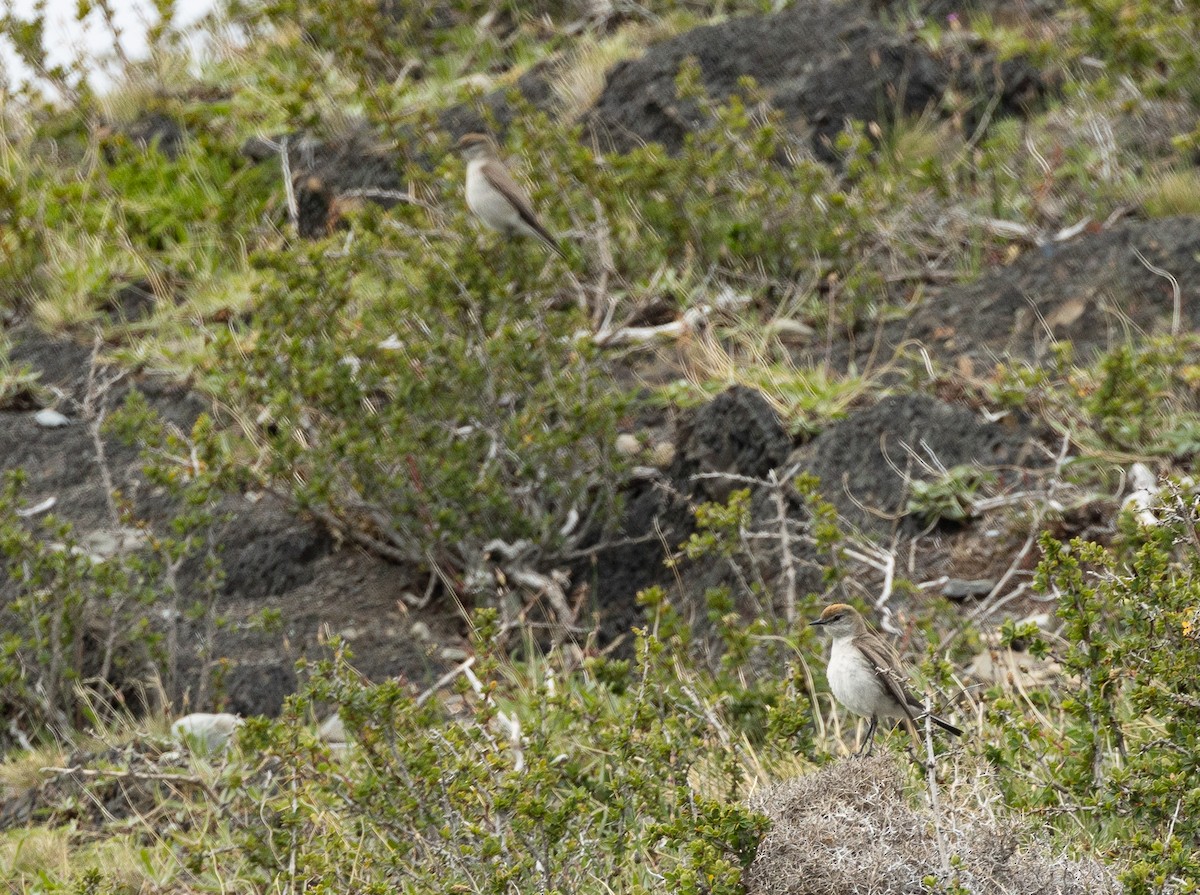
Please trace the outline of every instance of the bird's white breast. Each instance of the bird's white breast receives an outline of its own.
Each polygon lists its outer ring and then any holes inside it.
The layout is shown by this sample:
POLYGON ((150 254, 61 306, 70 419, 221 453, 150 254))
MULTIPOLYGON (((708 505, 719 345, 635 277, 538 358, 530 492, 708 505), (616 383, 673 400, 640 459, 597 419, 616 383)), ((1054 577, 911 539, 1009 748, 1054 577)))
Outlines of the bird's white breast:
POLYGON ((505 196, 490 183, 483 171, 486 161, 482 159, 471 160, 467 167, 466 200, 469 208, 484 224, 493 229, 506 232, 523 232, 529 229, 516 210, 505 196))
POLYGON ((827 679, 831 690, 838 701, 855 714, 866 717, 874 715, 890 716, 894 701, 887 698, 883 685, 878 679, 876 671, 854 644, 851 637, 833 639, 830 658, 827 668, 827 679))

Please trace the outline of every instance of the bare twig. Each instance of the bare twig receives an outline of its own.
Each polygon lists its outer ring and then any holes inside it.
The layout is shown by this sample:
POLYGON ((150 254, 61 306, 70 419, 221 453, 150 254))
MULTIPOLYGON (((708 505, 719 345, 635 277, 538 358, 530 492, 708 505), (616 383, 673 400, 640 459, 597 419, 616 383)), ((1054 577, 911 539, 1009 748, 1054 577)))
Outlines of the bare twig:
POLYGON ((505 732, 508 738, 515 757, 514 764, 514 770, 519 773, 523 771, 525 765, 521 740, 521 731, 519 719, 506 713, 497 707, 491 697, 485 694, 482 684, 470 667, 464 667, 461 672, 466 678, 476 696, 495 709, 497 720, 505 732))
POLYGON ((614 331, 602 330, 593 334, 582 334, 586 338, 591 338, 595 345, 604 346, 630 344, 640 344, 654 341, 675 339, 702 328, 713 315, 736 310, 750 301, 750 296, 727 289, 710 303, 691 308, 685 311, 680 319, 659 326, 641 327, 623 327, 614 331))
POLYGON ((785 581, 785 619, 790 628, 796 622, 797 580, 794 555, 792 551, 791 536, 783 484, 773 468, 768 474, 772 495, 777 511, 777 521, 779 528, 779 537, 785 581))
POLYGON ((615 268, 610 239, 610 230, 601 205, 598 200, 593 199, 593 205, 599 224, 596 237, 597 251, 600 268, 600 275, 595 288, 595 299, 592 311, 593 327, 598 333, 610 331, 617 302, 611 298, 608 288, 609 279, 615 268))
POLYGON ((393 201, 416 206, 430 210, 434 210, 433 206, 417 198, 408 192, 378 188, 364 187, 339 192, 336 198, 362 198, 393 201))
POLYGON ((418 696, 415 704, 420 707, 431 698, 440 690, 472 667, 476 660, 473 655, 440 677, 427 689, 418 696))
POLYGON ((1173 309, 1171 329, 1172 338, 1178 336, 1181 327, 1182 305, 1181 289, 1178 280, 1169 272, 1152 264, 1139 249, 1135 249, 1135 255, 1147 270, 1160 277, 1167 279, 1171 285, 1173 294, 1173 309))
POLYGON ((857 548, 843 547, 844 554, 848 557, 880 572, 885 576, 879 597, 875 600, 875 607, 880 614, 880 625, 887 633, 899 636, 902 632, 893 620, 893 614, 888 604, 894 585, 896 560, 894 550, 885 550, 859 537, 854 541, 857 548))
POLYGON ((1052 472, 1048 478, 1043 500, 1034 506, 1029 532, 1023 545, 1004 573, 981 603, 979 607, 966 618, 951 635, 941 643, 944 650, 962 635, 970 625, 992 613, 998 608, 1010 602, 1023 592, 1023 586, 1001 598, 1002 591, 1019 570, 1034 545, 1041 530, 1043 518, 1047 509, 1055 506, 1054 495, 1062 483, 1062 471, 1068 459, 1071 440, 1069 433, 1064 435, 1052 472))
POLYGON ((932 715, 933 709, 930 697, 926 696, 924 708, 924 738, 926 765, 926 780, 938 851, 942 872, 948 876, 951 871, 949 856, 940 821, 939 795, 932 729, 932 715))
POLYGON ((299 228, 299 210, 293 181, 288 148, 289 137, 285 135, 278 144, 286 204, 289 220, 295 230, 299 228))

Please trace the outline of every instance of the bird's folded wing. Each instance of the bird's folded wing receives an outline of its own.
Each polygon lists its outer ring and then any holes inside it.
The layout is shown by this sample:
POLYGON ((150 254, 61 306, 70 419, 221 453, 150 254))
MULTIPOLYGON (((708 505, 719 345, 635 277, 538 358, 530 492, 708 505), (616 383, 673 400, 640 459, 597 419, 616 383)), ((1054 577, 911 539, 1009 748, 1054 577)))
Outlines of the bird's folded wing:
POLYGON ((487 160, 483 166, 482 172, 490 184, 506 198, 527 225, 539 231, 543 229, 537 218, 529 198, 511 176, 503 165, 494 160, 487 160))
POLYGON ((904 676, 898 666, 898 661, 885 644, 876 637, 856 637, 854 642, 875 670, 878 678, 892 698, 901 706, 908 718, 914 718, 909 707, 921 707, 921 703, 915 698, 907 688, 904 676))

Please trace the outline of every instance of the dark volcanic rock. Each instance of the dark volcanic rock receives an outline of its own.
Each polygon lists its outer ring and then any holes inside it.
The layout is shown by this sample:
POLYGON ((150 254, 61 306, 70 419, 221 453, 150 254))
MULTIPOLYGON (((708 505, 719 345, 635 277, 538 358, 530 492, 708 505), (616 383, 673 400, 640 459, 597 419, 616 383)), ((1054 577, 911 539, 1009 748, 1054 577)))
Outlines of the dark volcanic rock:
POLYGON ((603 146, 625 152, 645 141, 657 141, 672 151, 679 149, 687 133, 704 125, 709 110, 693 102, 680 102, 675 83, 684 60, 694 58, 699 66, 705 91, 718 102, 737 92, 741 78, 751 76, 793 127, 808 130, 815 152, 827 159, 835 158, 830 143, 848 120, 887 123, 898 113, 915 114, 939 103, 950 89, 973 98, 967 117, 994 101, 993 115, 1016 114, 1051 89, 1042 75, 1021 59, 1001 61, 985 49, 965 46, 936 55, 914 37, 903 35, 868 17, 859 6, 811 0, 774 15, 740 17, 721 24, 697 28, 650 48, 641 58, 620 63, 610 71, 604 91, 584 119, 589 132, 603 146))
POLYGON ((157 300, 152 283, 143 277, 120 286, 101 308, 116 322, 135 322, 152 314, 157 304, 157 300))
POLYGON ((602 616, 602 634, 605 642, 628 633, 631 626, 642 622, 641 611, 634 601, 637 592, 653 585, 673 585, 682 575, 688 579, 688 592, 699 594, 708 586, 724 583, 721 577, 729 570, 709 564, 683 571, 668 569, 663 563, 694 530, 693 508, 701 501, 725 501, 733 490, 749 486, 744 482, 718 476, 723 474, 761 479, 786 462, 792 443, 773 408, 758 391, 740 386, 731 388, 697 410, 677 428, 675 461, 665 478, 636 481, 626 493, 623 527, 610 545, 599 545, 572 569, 576 585, 585 584, 602 616), (719 474, 714 478, 696 478, 706 474, 719 474))
POLYGON ((791 440, 773 408, 757 390, 736 385, 714 398, 680 426, 677 438, 676 459, 671 473, 681 490, 704 500, 725 501, 732 491, 745 485, 720 477, 695 479, 694 476, 729 474, 763 479, 770 471, 784 464, 791 449, 791 440))
POLYGON ((489 132, 502 139, 512 121, 522 110, 514 106, 512 99, 514 91, 519 100, 517 105, 525 104, 534 109, 542 111, 551 111, 557 103, 552 81, 544 66, 538 66, 520 76, 512 87, 501 88, 487 93, 476 101, 460 104, 444 111, 438 115, 439 129, 445 132, 454 140, 469 132, 489 132))
POLYGON ((327 235, 337 228, 340 215, 346 201, 367 201, 390 207, 398 201, 387 194, 404 190, 400 157, 361 134, 351 134, 341 139, 326 141, 301 138, 289 152, 299 216, 299 231, 302 236, 316 238, 327 235))
POLYGON ((1042 465, 1028 429, 1008 417, 997 423, 989 423, 965 406, 944 403, 926 395, 892 396, 835 424, 796 452, 794 459, 803 469, 821 478, 821 490, 844 517, 863 528, 875 532, 892 528, 903 513, 908 494, 906 477, 929 479, 922 463, 946 468, 973 463, 985 468, 1042 465))
POLYGON ((162 112, 144 112, 131 123, 121 126, 115 129, 132 142, 144 149, 155 148, 169 159, 177 159, 187 143, 187 133, 182 125, 172 117, 162 112))
POLYGON ((1007 353, 1017 357, 1037 358, 1045 355, 1052 340, 1071 340, 1079 354, 1123 344, 1133 338, 1169 332, 1175 308, 1175 290, 1170 279, 1149 269, 1149 265, 1170 274, 1178 285, 1182 330, 1200 329, 1200 217, 1178 217, 1138 222, 1126 221, 1104 231, 1082 235, 1071 242, 1029 250, 1009 266, 991 270, 969 285, 942 289, 919 308, 896 340, 915 337, 944 355, 965 354, 985 358, 1007 353))

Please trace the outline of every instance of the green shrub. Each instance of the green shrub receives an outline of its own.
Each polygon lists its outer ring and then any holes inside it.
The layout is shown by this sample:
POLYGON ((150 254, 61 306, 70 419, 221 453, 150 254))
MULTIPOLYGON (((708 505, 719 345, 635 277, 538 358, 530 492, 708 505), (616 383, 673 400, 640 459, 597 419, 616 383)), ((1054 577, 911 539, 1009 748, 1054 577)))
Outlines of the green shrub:
POLYGON ((41 397, 44 390, 39 384, 40 374, 25 364, 17 365, 9 358, 10 348, 6 340, 0 338, 0 412, 24 409, 41 405, 41 397))
POLYGON ((106 686, 120 694, 124 684, 134 678, 144 681, 162 637, 150 625, 146 612, 157 600, 162 567, 151 561, 127 557, 98 560, 76 539, 71 526, 47 514, 32 531, 18 516, 23 475, 8 473, 0 497, 0 587, 4 595, 0 610, 4 631, 0 653, 0 701, 7 724, 33 738, 48 729, 64 733, 91 719, 85 682, 103 691, 106 686))
MULTIPOLYGON (((218 621, 214 608, 222 577, 215 546, 217 486, 222 466, 206 462, 212 458, 192 450, 195 441, 152 419, 143 400, 135 392, 126 412, 115 418, 117 428, 137 429, 153 451, 165 456, 195 458, 149 469, 151 479, 179 501, 178 510, 167 531, 156 532, 133 516, 118 494, 109 495, 113 518, 104 532, 116 547, 100 549, 68 523, 48 514, 27 521, 22 493, 25 477, 21 470, 6 472, 0 488, 0 706, 0 722, 32 740, 49 732, 63 737, 78 728, 105 723, 108 705, 130 710, 163 708, 153 698, 161 693, 169 703, 180 700, 188 686, 179 667, 184 660, 199 659, 202 672, 191 695, 203 703, 214 657, 208 652, 218 621), (178 577, 184 562, 195 559, 200 563, 195 585, 185 594, 178 577)), ((202 435, 208 422, 202 417, 193 436, 202 435)))
POLYGON ((1119 72, 1133 74, 1148 88, 1157 92, 1179 91, 1193 100, 1200 96, 1200 84, 1195 75, 1200 62, 1200 4, 1193 0, 1161 4, 1155 0, 1072 0, 1071 4, 1084 12, 1081 37, 1091 51, 1119 72))
MULTIPOLYGON (((988 712, 1005 736, 985 747, 1015 807, 1043 812, 1070 825, 1081 824, 1125 866, 1123 879, 1130 893, 1188 892, 1200 885, 1199 817, 1200 701, 1193 697, 1195 672, 1200 654, 1200 543, 1196 539, 1195 492, 1185 490, 1159 512, 1168 522, 1160 527, 1137 529, 1123 547, 1116 549, 1076 540, 1065 544, 1043 535, 1044 554, 1035 583, 1039 591, 1058 593, 1057 613, 1063 624, 1061 649, 1034 639, 1035 649, 1054 652, 1067 676, 1057 691, 1030 693, 1032 711, 1022 712, 1015 700, 997 699, 988 712), (1052 728, 1044 725, 1048 716, 1059 720, 1052 728)), ((1035 634, 1010 628, 1012 636, 1035 634)))
POLYGON ((580 324, 573 313, 547 309, 553 286, 536 247, 489 248, 469 240, 450 249, 425 246, 420 239, 383 241, 364 230, 344 257, 322 247, 293 249, 262 259, 268 280, 247 331, 232 328, 220 339, 207 387, 247 420, 260 420, 249 432, 264 480, 336 527, 360 534, 391 558, 461 570, 476 567, 485 545, 497 539, 513 547, 522 541, 536 555, 552 558, 582 535, 604 528, 614 518, 618 485, 615 426, 622 402, 596 352, 571 336, 580 324))
POLYGON ((950 468, 939 478, 932 480, 913 479, 910 484, 910 495, 907 500, 906 511, 927 523, 943 520, 962 523, 974 514, 973 504, 982 488, 995 480, 995 475, 987 470, 968 465, 950 468))
POLYGON ((234 782, 229 816, 239 819, 241 845, 259 885, 284 879, 309 891, 374 891, 386 886, 405 893, 440 891, 501 895, 510 891, 581 892, 675 892, 741 895, 743 875, 766 828, 763 818, 727 798, 744 790, 744 767, 732 756, 724 760, 718 726, 727 716, 720 697, 662 638, 640 631, 633 663, 594 658, 570 672, 556 653, 529 669, 530 677, 518 681, 503 675, 488 640, 498 631, 494 612, 479 615, 474 690, 462 711, 452 716, 435 700, 420 703, 398 682, 366 686, 342 664, 324 663, 306 692, 290 701, 280 722, 250 721, 239 738, 242 749, 275 767, 268 787, 251 778, 234 782), (326 749, 302 729, 313 700, 337 705, 353 745, 342 763, 332 764, 326 749))
POLYGON ((20 310, 26 305, 36 286, 38 270, 44 259, 45 246, 41 233, 32 225, 30 197, 25 183, 18 176, 15 165, 7 164, 10 147, 0 138, 0 310, 20 310))
POLYGON ((1002 367, 991 394, 1002 403, 1036 411, 1062 430, 1071 432, 1072 441, 1095 453, 1117 449, 1141 455, 1153 454, 1185 458, 1196 452, 1200 420, 1193 395, 1198 371, 1192 360, 1196 342, 1192 335, 1164 338, 1114 348, 1086 366, 1076 361, 1069 343, 1059 343, 1052 367, 1016 362, 1002 367))

